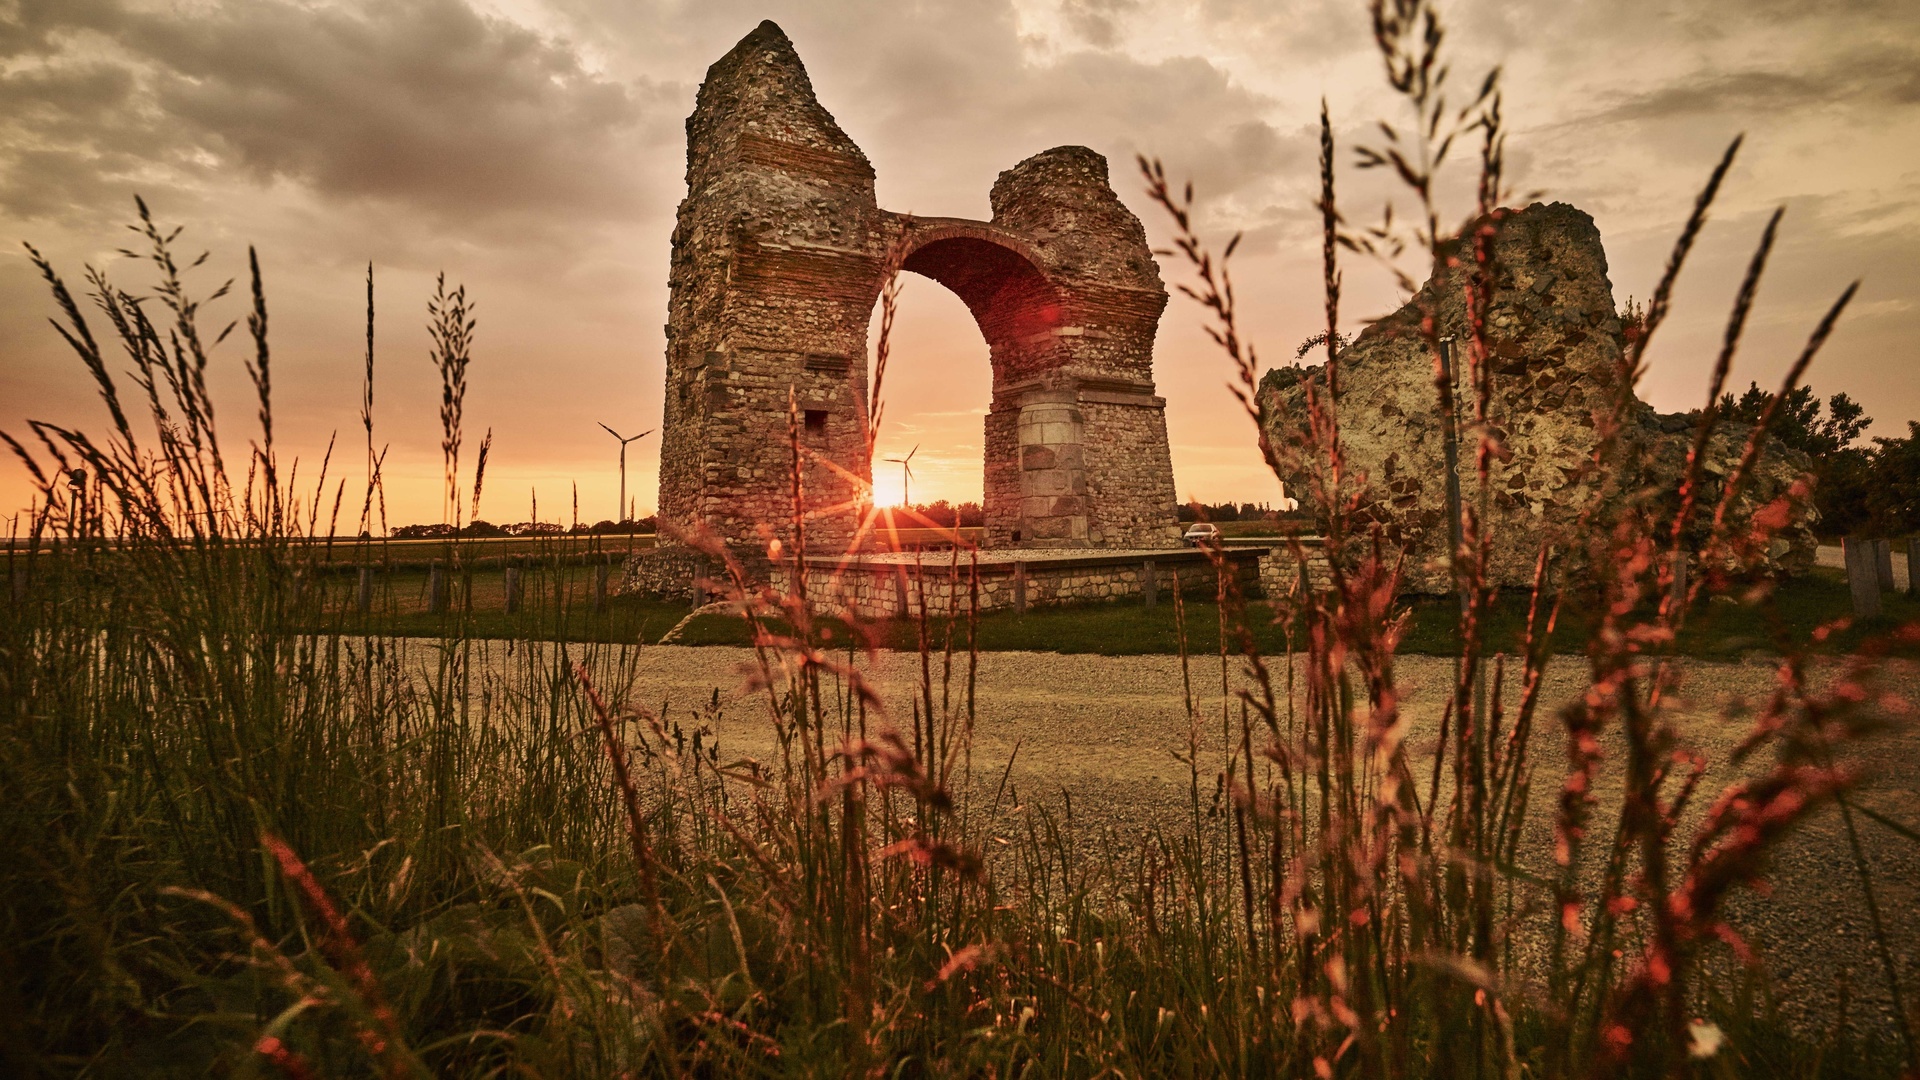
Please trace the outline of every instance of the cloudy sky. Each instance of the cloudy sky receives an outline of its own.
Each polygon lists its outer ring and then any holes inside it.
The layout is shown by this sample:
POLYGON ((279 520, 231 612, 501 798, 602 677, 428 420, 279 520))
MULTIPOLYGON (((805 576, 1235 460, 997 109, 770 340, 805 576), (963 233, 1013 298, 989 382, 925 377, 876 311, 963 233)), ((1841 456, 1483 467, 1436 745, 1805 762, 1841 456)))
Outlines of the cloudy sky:
MULTIPOLYGON (((439 520, 438 381, 427 360, 424 305, 440 270, 478 299, 479 330, 465 416, 495 434, 483 518, 567 520, 576 482, 584 518, 613 516, 617 449, 596 421, 629 431, 657 426, 661 406, 668 236, 683 187, 684 121, 706 67, 763 18, 779 21, 808 65, 820 99, 876 166, 881 205, 899 211, 984 218, 996 173, 1048 146, 1079 142, 1109 156, 1118 193, 1164 238, 1130 163, 1144 151, 1195 182, 1208 235, 1246 234, 1236 272, 1250 328, 1271 363, 1287 360, 1320 319, 1313 140, 1322 95, 1334 116, 1350 217, 1376 217, 1383 191, 1346 166, 1378 119, 1398 120, 1359 0, 368 0, 0 0, 0 374, 0 427, 17 434, 28 417, 99 427, 106 415, 47 321, 50 300, 17 242, 34 242, 76 283, 91 262, 136 291, 150 279, 120 255, 136 192, 210 260, 196 274, 204 290, 243 273, 248 243, 260 249, 272 314, 279 440, 312 468, 332 432, 357 449, 365 264, 374 263, 380 312, 376 416, 395 522, 439 520)), ((1850 392, 1890 435, 1920 414, 1920 5, 1907 0, 1460 0, 1443 8, 1458 82, 1504 65, 1514 184, 1589 210, 1605 235, 1617 297, 1646 296, 1695 191, 1730 138, 1744 131, 1748 143, 1687 277, 1642 394, 1664 410, 1696 406, 1735 282, 1768 212, 1785 204, 1785 228, 1736 379, 1773 382, 1830 299, 1855 276, 1865 285, 1810 381, 1821 393, 1850 392)), ((896 339, 883 453, 917 445, 915 499, 979 497, 981 421, 991 390, 985 348, 960 302, 926 279, 910 278, 896 339)), ((1182 498, 1262 500, 1276 495, 1189 304, 1177 298, 1162 326, 1156 364, 1182 498)), ((252 414, 238 340, 221 348, 211 374, 229 442, 252 414)), ((1385 268, 1350 260, 1345 318, 1355 327, 1399 302, 1385 268)), ((652 438, 636 443, 628 484, 648 510, 657 485, 652 438)), ((0 515, 27 505, 26 473, 0 462, 0 515)), ((237 301, 222 301, 209 322, 241 316, 237 301)))

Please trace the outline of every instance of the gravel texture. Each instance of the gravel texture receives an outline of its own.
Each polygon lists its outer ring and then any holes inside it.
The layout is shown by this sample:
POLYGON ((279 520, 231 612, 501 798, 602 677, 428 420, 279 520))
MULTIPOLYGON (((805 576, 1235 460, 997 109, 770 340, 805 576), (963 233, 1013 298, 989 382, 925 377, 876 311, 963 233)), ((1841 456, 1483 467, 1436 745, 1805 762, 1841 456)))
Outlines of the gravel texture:
MULTIPOLYGON (((1041 653, 987 653, 979 657, 974 777, 990 796, 1004 769, 1015 798, 1055 805, 1070 797, 1076 821, 1126 841, 1160 824, 1179 827, 1188 812, 1189 772, 1177 757, 1190 738, 1178 657, 1106 657, 1041 653)), ((1803 1023, 1830 1025, 1842 984, 1848 984, 1855 1021, 1890 1032, 1893 1018, 1840 813, 1828 807, 1777 849, 1770 897, 1742 894, 1736 905, 1736 927, 1759 947, 1786 1013, 1803 1023)), ((724 709, 719 731, 723 756, 767 758, 775 747, 763 697, 744 696, 741 686, 754 654, 738 648, 651 646, 635 657, 637 700, 667 704, 670 717, 685 721, 718 690, 724 709)), ((1736 701, 1764 702, 1775 676, 1768 662, 1687 663, 1675 721, 1685 741, 1711 763, 1683 836, 1737 772, 1729 757, 1750 723, 1725 714, 1736 701)), ((1855 819, 1910 1005, 1920 988, 1920 846, 1858 815, 1855 819)), ((1533 823, 1523 860, 1545 866, 1551 808, 1566 758, 1554 711, 1586 687, 1582 662, 1560 657, 1548 672, 1532 759, 1536 766, 1533 823)), ((1920 737, 1909 727, 1881 735, 1855 758, 1868 777, 1855 798, 1910 827, 1920 820, 1920 737)), ((1452 677, 1451 659, 1407 655, 1396 662, 1417 761, 1430 762, 1441 708, 1452 677)), ((1202 739, 1202 798, 1210 799, 1221 760, 1223 695, 1220 659, 1211 655, 1191 661, 1192 691, 1202 739)), ((883 653, 863 666, 904 730, 921 677, 917 654, 883 653)), ((1611 740, 1597 791, 1602 812, 1618 805, 1620 744, 1611 740)), ((1891 665, 1886 676, 1908 698, 1920 701, 1920 668, 1891 665)), ((959 656, 953 682, 956 701, 965 681, 965 656, 959 656)), ((1228 667, 1229 692, 1245 684, 1236 661, 1228 667)), ((933 663, 935 702, 940 701, 940 660, 933 663)), ((1604 839, 1613 819, 1603 816, 1593 830, 1604 839)), ((1831 664, 1814 677, 1831 677, 1831 664)))

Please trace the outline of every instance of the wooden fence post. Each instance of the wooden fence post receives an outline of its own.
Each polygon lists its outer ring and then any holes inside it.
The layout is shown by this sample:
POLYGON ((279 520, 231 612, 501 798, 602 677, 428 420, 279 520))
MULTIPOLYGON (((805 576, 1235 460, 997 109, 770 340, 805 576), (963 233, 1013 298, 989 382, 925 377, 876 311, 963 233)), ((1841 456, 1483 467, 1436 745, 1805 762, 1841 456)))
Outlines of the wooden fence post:
POLYGON ((604 613, 607 609, 608 595, 608 585, 610 573, 610 565, 603 560, 594 567, 592 597, 592 611, 596 613, 604 613))
POLYGON ((895 564, 895 595, 897 616, 902 619, 911 618, 908 579, 904 564, 895 564))
POLYGON ((1672 564, 1671 607, 1676 613, 1684 610, 1687 604, 1689 589, 1688 579, 1690 560, 1688 553, 1681 551, 1675 555, 1672 564))
POLYGON ((1156 564, 1153 559, 1144 560, 1142 573, 1144 606, 1151 609, 1157 605, 1157 593, 1156 564))
POLYGON ((1016 613, 1024 614, 1028 608, 1026 567, 1024 562, 1016 561, 1013 565, 1013 577, 1014 605, 1016 613))
POLYGON ((1843 539, 1843 551, 1854 615, 1858 618, 1872 618, 1880 614, 1880 592, 1874 541, 1850 536, 1843 539))
POLYGON ((1886 538, 1873 541, 1875 556, 1875 568, 1879 586, 1883 592, 1890 592, 1896 589, 1892 566, 1892 542, 1886 538))
POLYGON ((506 566, 505 571, 505 610, 509 615, 518 612, 521 606, 522 572, 520 568, 515 566, 506 566))
POLYGON ((1906 539, 1905 544, 1908 578, 1907 595, 1911 597, 1920 596, 1920 534, 1906 539))
POLYGON ((440 561, 436 560, 431 563, 428 586, 428 610, 430 614, 444 614, 448 606, 448 592, 445 568, 440 561))
POLYGON ((356 592, 356 610, 363 615, 369 613, 372 605, 373 585, 373 572, 371 567, 363 566, 358 568, 358 576, 356 592))

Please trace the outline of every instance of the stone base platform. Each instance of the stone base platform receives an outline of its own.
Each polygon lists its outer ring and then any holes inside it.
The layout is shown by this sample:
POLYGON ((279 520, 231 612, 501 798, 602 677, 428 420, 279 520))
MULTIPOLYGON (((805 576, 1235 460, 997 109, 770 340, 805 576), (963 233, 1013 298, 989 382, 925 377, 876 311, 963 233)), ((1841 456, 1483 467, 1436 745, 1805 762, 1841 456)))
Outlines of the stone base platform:
MULTIPOLYGON (((668 544, 631 554, 622 564, 615 592, 622 595, 637 595, 684 602, 698 608, 710 599, 710 590, 720 587, 728 578, 723 561, 686 545, 668 544)), ((771 567, 764 547, 757 545, 730 544, 727 550, 741 566, 749 581, 762 582, 769 580, 771 567)))
MULTIPOLYGON (((804 556, 808 601, 817 612, 839 614, 851 608, 860 618, 879 619, 918 615, 923 595, 929 616, 966 612, 977 574, 979 612, 1132 600, 1152 605, 1170 596, 1177 583, 1185 595, 1210 598, 1217 594, 1216 571, 1207 554, 1197 549, 1020 549, 930 552, 897 552, 857 555, 821 554, 804 556)), ((683 546, 670 545, 633 554, 623 563, 615 592, 684 601, 698 608, 726 578, 719 560, 683 546)), ((1223 552, 1243 595, 1253 599, 1283 596, 1297 587, 1303 572, 1286 540, 1228 539, 1223 552)), ((793 564, 769 562, 764 549, 739 545, 730 549, 751 581, 792 590, 793 564)), ((1329 576, 1318 538, 1301 538, 1307 559, 1305 578, 1309 589, 1326 588, 1329 576)))
MULTIPOLYGON (((976 601, 980 612, 1133 600, 1152 606, 1179 588, 1188 596, 1214 597, 1218 587, 1216 566, 1206 553, 1195 549, 1088 550, 992 549, 975 552, 898 553, 858 556, 807 556, 803 559, 809 605, 821 613, 851 612, 861 619, 917 617, 923 606, 929 617, 965 613, 976 601)), ((1299 573, 1291 549, 1233 545, 1221 553, 1242 594, 1252 599, 1289 590, 1299 573)), ((791 590, 792 565, 773 568, 774 587, 791 590)))

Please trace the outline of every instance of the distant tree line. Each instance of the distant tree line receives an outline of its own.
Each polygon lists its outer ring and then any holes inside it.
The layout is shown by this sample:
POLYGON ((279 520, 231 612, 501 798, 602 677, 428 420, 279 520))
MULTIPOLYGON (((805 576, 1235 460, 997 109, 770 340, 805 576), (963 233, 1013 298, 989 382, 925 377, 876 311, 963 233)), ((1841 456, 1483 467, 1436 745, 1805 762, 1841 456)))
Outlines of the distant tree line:
MULTIPOLYGON (((1808 455, 1815 481, 1813 503, 1820 516, 1814 529, 1826 539, 1849 535, 1900 536, 1920 531, 1920 424, 1909 420, 1907 437, 1861 439, 1872 422, 1861 405, 1843 393, 1833 395, 1824 403, 1810 387, 1799 387, 1787 395, 1768 435, 1769 439, 1808 455)), ((1753 384, 1737 398, 1731 392, 1721 397, 1720 410, 1722 424, 1750 426, 1757 422, 1774 395, 1753 384)))
POLYGON ((984 526, 984 510, 979 502, 969 501, 953 504, 946 500, 938 500, 931 503, 917 504, 904 508, 910 512, 916 514, 937 526, 949 528, 975 528, 984 526))
POLYGON ((654 534, 657 527, 657 516, 650 515, 639 519, 617 522, 608 519, 591 525, 577 523, 570 528, 555 522, 523 522, 498 525, 479 519, 457 529, 447 524, 413 524, 394 529, 390 536, 396 539, 437 539, 460 538, 478 539, 534 536, 654 534))
POLYGON ((1304 510, 1284 511, 1273 508, 1270 503, 1226 502, 1212 504, 1187 502, 1177 506, 1177 520, 1183 524, 1203 520, 1212 522, 1263 521, 1273 522, 1303 520, 1311 517, 1304 510))

